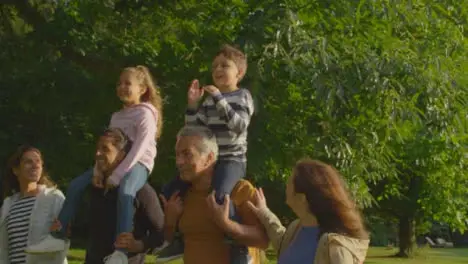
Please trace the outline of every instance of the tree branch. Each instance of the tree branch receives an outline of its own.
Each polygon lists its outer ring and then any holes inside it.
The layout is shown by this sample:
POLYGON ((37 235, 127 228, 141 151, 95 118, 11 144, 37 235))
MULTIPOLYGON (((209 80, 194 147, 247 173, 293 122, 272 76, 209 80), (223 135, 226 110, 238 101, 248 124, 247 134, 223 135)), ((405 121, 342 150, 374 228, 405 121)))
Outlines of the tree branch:
POLYGON ((33 26, 36 33, 40 32, 44 32, 43 34, 39 34, 41 38, 46 41, 46 43, 58 50, 63 58, 72 62, 93 74, 102 74, 103 72, 116 71, 122 66, 115 62, 117 61, 112 61, 97 57, 98 56, 83 55, 74 49, 65 39, 50 32, 54 32, 55 31, 45 30, 50 24, 35 7, 30 4, 29 1, 2 0, 0 3, 12 4, 17 10, 20 16, 25 22, 30 24, 33 26))
POLYGON ((14 0, 0 0, 0 4, 5 5, 12 5, 16 3, 16 1, 14 0))

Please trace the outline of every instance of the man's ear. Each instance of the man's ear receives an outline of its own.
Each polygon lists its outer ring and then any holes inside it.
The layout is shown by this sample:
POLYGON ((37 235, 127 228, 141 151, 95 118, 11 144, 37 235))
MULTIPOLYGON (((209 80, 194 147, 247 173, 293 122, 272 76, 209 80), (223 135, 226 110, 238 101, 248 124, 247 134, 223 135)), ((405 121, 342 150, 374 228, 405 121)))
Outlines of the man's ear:
POLYGON ((119 151, 119 152, 116 158, 119 164, 123 159, 124 159, 127 153, 123 150, 119 151))
POLYGON ((213 152, 210 152, 207 156, 206 162, 205 166, 208 166, 212 164, 215 160, 215 156, 213 152))
POLYGON ((18 177, 19 172, 19 168, 14 168, 16 167, 12 168, 12 171, 15 176, 18 177))
POLYGON ((242 69, 238 69, 237 79, 238 77, 240 79, 243 75, 244 77, 245 72, 246 71, 242 69))

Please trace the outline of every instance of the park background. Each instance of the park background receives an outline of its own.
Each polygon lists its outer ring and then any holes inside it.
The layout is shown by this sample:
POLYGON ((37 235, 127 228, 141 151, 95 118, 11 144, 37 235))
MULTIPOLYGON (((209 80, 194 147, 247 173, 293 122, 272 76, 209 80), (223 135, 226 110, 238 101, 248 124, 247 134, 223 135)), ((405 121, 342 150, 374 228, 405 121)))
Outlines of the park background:
MULTIPOLYGON (((157 190, 175 174, 174 147, 176 131, 183 125, 187 88, 192 78, 199 78, 204 85, 211 82, 210 66, 212 58, 223 43, 239 45, 247 54, 249 62, 247 75, 241 84, 253 94, 256 108, 249 131, 248 178, 265 189, 269 206, 286 223, 294 217, 284 202, 284 184, 296 160, 304 156, 320 159, 337 167, 345 177, 353 195, 363 209, 374 247, 387 247, 393 245, 395 249, 372 248, 370 256, 393 255, 422 258, 424 264, 445 255, 454 257, 446 263, 462 263, 468 261, 468 249, 420 249, 426 238, 444 238, 459 247, 467 246, 468 186, 467 151, 468 83, 468 2, 464 0, 449 1, 393 0, 305 0, 159 1, 125 0, 80 1, 0 0, 0 150, 0 160, 5 161, 18 145, 26 143, 35 145, 43 151, 48 171, 64 192, 70 180, 92 164, 97 135, 108 125, 111 113, 121 107, 115 93, 117 78, 123 66, 148 65, 165 98, 163 135, 158 144, 158 157, 150 181, 157 190)), ((87 218, 84 203, 75 223, 73 233, 75 240, 85 239, 87 218)), ((383 257, 365 263, 387 263, 383 257)))

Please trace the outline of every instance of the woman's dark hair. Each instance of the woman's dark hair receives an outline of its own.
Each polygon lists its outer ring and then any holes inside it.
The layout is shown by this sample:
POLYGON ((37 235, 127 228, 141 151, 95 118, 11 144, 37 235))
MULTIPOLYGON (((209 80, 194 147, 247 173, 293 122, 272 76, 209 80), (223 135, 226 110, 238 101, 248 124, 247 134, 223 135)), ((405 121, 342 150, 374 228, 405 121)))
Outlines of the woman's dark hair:
POLYGON ((361 214, 355 203, 350 197, 349 193, 339 172, 331 166, 317 160, 303 159, 296 164, 293 174, 293 183, 295 192, 304 194, 308 203, 309 210, 317 219, 321 233, 336 233, 355 238, 367 239, 369 236, 364 226, 361 214))
MULTIPOLYGON (((43 161, 42 154, 37 148, 31 146, 25 145, 21 145, 23 146, 18 147, 14 154, 10 158, 7 165, 7 170, 5 176, 3 180, 3 194, 4 198, 9 196, 15 193, 20 191, 20 187, 19 182, 17 177, 14 173, 14 169, 19 167, 22 159, 25 153, 30 152, 34 152, 38 153, 43 161)), ((55 187, 56 185, 49 177, 46 171, 43 168, 42 174, 38 182, 38 184, 46 185, 48 187, 55 187)))

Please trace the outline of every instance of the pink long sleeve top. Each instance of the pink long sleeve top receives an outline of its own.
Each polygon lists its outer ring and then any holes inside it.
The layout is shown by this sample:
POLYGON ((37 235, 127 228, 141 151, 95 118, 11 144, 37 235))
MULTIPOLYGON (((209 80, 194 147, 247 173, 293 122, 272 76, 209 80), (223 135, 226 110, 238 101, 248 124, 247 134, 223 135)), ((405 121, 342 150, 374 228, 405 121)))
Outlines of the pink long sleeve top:
POLYGON ((109 127, 121 129, 133 143, 133 144, 129 152, 124 159, 113 172, 109 178, 110 182, 115 185, 118 185, 122 179, 138 161, 148 169, 149 173, 152 171, 157 151, 156 137, 159 114, 153 105, 146 103, 141 103, 137 105, 125 108, 113 114, 110 123, 109 127))

